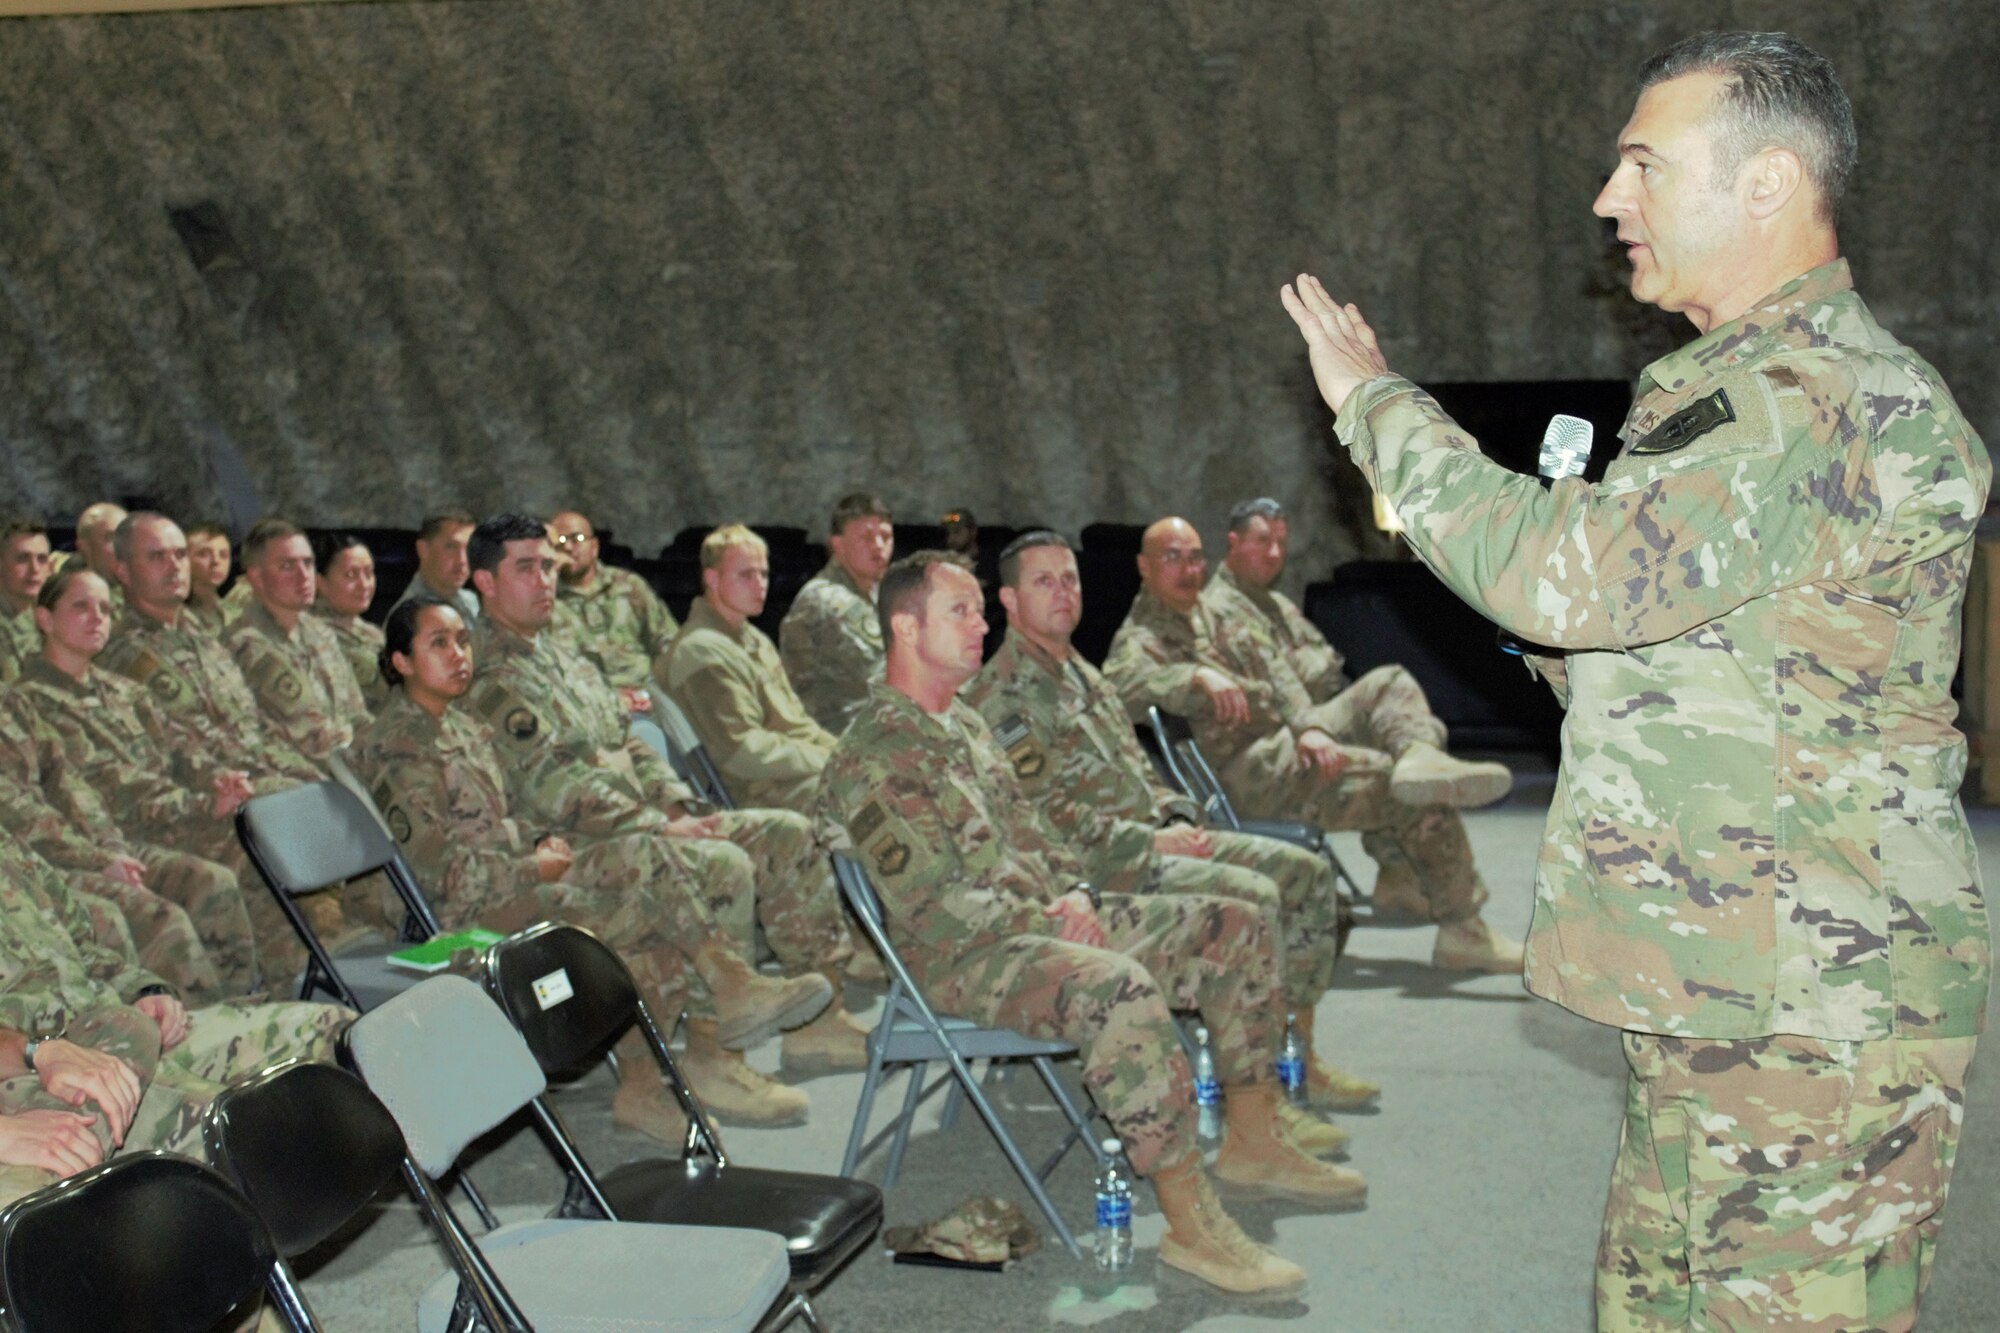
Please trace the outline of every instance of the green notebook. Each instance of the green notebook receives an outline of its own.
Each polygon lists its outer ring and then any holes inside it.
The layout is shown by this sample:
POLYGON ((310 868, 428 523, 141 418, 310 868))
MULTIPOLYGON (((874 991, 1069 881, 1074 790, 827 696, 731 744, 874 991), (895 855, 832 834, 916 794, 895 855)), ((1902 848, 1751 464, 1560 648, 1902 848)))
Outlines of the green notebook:
POLYGON ((455 952, 468 949, 481 953, 504 938, 502 934, 478 927, 439 934, 425 942, 388 954, 387 961, 394 966, 421 973, 434 973, 448 968, 455 952))

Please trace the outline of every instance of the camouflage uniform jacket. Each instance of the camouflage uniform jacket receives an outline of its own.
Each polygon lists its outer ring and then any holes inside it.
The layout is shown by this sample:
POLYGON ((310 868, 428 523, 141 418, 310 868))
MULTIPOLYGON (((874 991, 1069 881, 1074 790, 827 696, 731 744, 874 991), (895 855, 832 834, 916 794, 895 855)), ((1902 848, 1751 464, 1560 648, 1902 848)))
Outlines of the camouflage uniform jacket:
POLYGON ((768 637, 747 621, 735 630, 703 598, 693 604, 688 621, 656 664, 657 677, 688 717, 740 805, 807 810, 835 738, 810 717, 788 679, 778 653, 768 637))
POLYGON ((1084 859, 1089 877, 1103 892, 1137 893, 1151 881, 1159 862, 1152 835, 1174 818, 1196 823, 1198 808, 1159 784, 1120 700, 1101 673, 1073 652, 1060 663, 1017 631, 1009 629, 999 650, 960 694, 965 701, 978 709, 1004 748, 1018 782, 1058 835, 1084 859))
POLYGON ((249 772, 261 791, 268 789, 269 780, 314 781, 325 776, 313 762, 290 745, 268 734, 259 716, 256 700, 236 663, 218 639, 194 627, 177 622, 174 628, 131 608, 118 621, 108 644, 93 665, 120 673, 145 687, 164 717, 175 754, 218 756, 249 772))
POLYGON ((1967 759, 1948 690, 1960 649, 1959 607, 1991 472, 1985 450, 1932 368, 1875 324, 1838 260, 1786 285, 1751 312, 1647 367, 1623 434, 1627 448, 1599 485, 1564 480, 1550 489, 1492 465, 1419 388, 1386 374, 1358 388, 1339 415, 1339 437, 1407 524, 1411 544, 1449 586, 1523 639, 1568 650, 1562 765, 1539 862, 1527 973, 1529 988, 1595 1020, 1652 1033, 1728 1040, 1778 1033, 1838 1040, 1972 1035, 1982 1027, 1991 967, 1988 925, 1972 842, 1956 797, 1967 759))
POLYGON ((367 711, 373 715, 387 700, 391 690, 379 671, 379 657, 385 641, 382 628, 356 616, 343 616, 322 605, 314 613, 334 636, 359 689, 367 711))
POLYGON ((255 698, 268 732, 319 764, 334 750, 351 742, 356 724, 367 717, 367 705, 337 637, 314 615, 302 613, 288 633, 260 601, 253 601, 225 634, 224 641, 255 698))
POLYGON ((454 705, 436 719, 397 689, 355 739, 350 762, 357 776, 369 789, 417 878, 443 901, 460 903, 501 898, 533 890, 541 884, 533 854, 534 842, 509 815, 505 775, 487 729, 454 705))
POLYGON ((1344 670, 1344 657, 1292 600, 1273 588, 1257 588, 1241 579, 1225 565, 1212 577, 1207 590, 1219 615, 1234 620, 1253 611, 1263 619, 1258 627, 1284 657, 1315 703, 1325 703, 1352 684, 1344 670))
POLYGON ((631 734, 620 698, 591 664, 570 652, 546 632, 529 641, 488 619, 481 620, 472 637, 476 676, 464 704, 471 716, 487 726, 503 765, 511 810, 538 836, 550 833, 607 836, 661 829, 667 821, 669 805, 692 806, 694 795, 653 751, 631 734))
POLYGON ((1042 822, 1014 775, 1013 767, 976 711, 955 699, 945 716, 931 716, 905 695, 880 682, 870 685, 867 700, 839 741, 823 774, 815 809, 815 832, 826 848, 855 855, 869 870, 885 907, 887 927, 898 944, 918 951, 913 964, 928 972, 1013 935, 1058 935, 1058 925, 1041 910, 1084 876, 1082 865, 1042 822))
POLYGON ((882 678, 886 656, 874 598, 863 594, 841 565, 832 560, 801 589, 780 625, 779 643, 784 666, 797 694, 812 717, 831 734, 838 735, 860 709, 873 682, 882 678))
POLYGON ((644 577, 631 570, 599 563, 590 586, 582 589, 567 583, 558 584, 559 605, 570 613, 577 648, 598 666, 611 686, 644 690, 652 685, 651 666, 656 657, 667 648, 680 626, 644 577))
POLYGON ((463 586, 453 593, 440 592, 430 586, 419 571, 413 575, 389 610, 420 595, 452 605, 459 610, 468 627, 475 625, 480 617, 480 602, 476 591, 469 586, 463 586))
POLYGON ((9 717, 0 709, 0 755, 12 756, 11 760, 0 761, 0 828, 16 843, 64 869, 89 872, 102 870, 123 851, 117 842, 106 843, 101 831, 78 826, 65 818, 44 796, 39 765, 33 761, 32 740, 19 719, 9 717))
POLYGON ((34 621, 32 608, 17 614, 7 612, 4 605, 0 605, 0 685, 18 678, 24 664, 41 653, 41 639, 34 621))
POLYGON ((130 1003, 144 987, 166 984, 141 966, 129 950, 122 953, 104 944, 94 930, 86 908, 59 876, 35 855, 0 838, 0 1026, 37 1036, 63 1032, 70 1017, 102 1006, 130 1003))
POLYGON ((1105 663, 1105 673, 1136 720, 1154 705, 1187 718, 1205 755, 1218 770, 1256 742, 1283 729, 1296 734, 1312 727, 1312 697, 1286 662, 1268 650, 1255 625, 1205 590, 1189 615, 1179 614, 1142 588, 1114 639, 1105 663), (1193 681, 1197 668, 1211 667, 1233 678, 1245 692, 1251 713, 1247 723, 1229 728, 1216 724, 1204 693, 1193 681))
POLYGON ((199 757, 173 755, 164 719, 143 690, 125 678, 93 668, 79 682, 38 656, 4 698, 17 730, 29 738, 26 750, 7 761, 15 780, 35 783, 58 812, 100 837, 100 831, 124 830, 156 839, 184 822, 211 821, 205 790, 220 765, 202 765, 199 757))
POLYGON ((184 602, 178 620, 188 627, 201 630, 219 638, 240 612, 240 606, 232 606, 228 598, 219 599, 213 603, 202 603, 191 598, 184 602))

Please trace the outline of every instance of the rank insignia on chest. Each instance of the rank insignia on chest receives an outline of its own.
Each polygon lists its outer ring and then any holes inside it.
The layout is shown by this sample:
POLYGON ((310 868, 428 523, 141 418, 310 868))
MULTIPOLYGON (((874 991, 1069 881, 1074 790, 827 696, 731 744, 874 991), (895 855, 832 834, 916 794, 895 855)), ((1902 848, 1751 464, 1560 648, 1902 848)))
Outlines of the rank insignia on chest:
POLYGON ((1661 455, 1677 451, 1718 427, 1738 419, 1725 390, 1719 389, 1711 394, 1676 412, 1648 433, 1633 446, 1630 452, 1634 455, 1661 455))
POLYGON ((515 708, 506 715, 503 724, 506 731, 515 739, 525 741, 534 737, 539 729, 538 718, 527 708, 515 708))
POLYGON ((870 852, 879 871, 886 876, 897 876, 907 868, 911 854, 909 846, 890 834, 885 836, 870 847, 870 852))
POLYGON ((1018 778, 1028 781, 1039 777, 1046 771, 1046 757, 1024 719, 1018 714, 1009 714, 994 730, 995 739, 1004 751, 1018 778))
POLYGON ((389 830, 398 843, 408 843, 412 834, 412 826, 406 813, 398 806, 391 806, 387 812, 385 818, 389 830))

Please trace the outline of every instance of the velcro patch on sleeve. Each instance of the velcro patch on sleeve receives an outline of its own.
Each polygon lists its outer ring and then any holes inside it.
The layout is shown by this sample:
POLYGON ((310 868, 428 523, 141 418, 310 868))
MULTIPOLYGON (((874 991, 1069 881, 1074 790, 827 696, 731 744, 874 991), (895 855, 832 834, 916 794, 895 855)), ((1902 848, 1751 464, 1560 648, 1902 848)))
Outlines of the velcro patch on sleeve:
POLYGON ((1659 455, 1675 452, 1721 426, 1736 421, 1736 413, 1725 389, 1719 388, 1707 396, 1674 413, 1645 435, 1631 450, 1633 455, 1659 455))

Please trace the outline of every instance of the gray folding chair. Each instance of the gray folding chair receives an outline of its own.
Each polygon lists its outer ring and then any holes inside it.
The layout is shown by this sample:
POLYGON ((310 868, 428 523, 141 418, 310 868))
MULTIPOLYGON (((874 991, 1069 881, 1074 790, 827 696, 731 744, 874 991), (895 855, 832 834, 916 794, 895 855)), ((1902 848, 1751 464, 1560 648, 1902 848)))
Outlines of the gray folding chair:
POLYGON ((235 828, 240 843, 309 954, 296 998, 303 1000, 322 992, 355 1009, 366 1009, 411 986, 417 977, 388 965, 385 955, 440 932, 438 921, 381 820, 353 791, 335 781, 322 781, 251 799, 236 811, 235 828), (295 900, 301 895, 324 890, 378 870, 384 872, 406 912, 398 941, 353 949, 335 959, 320 940, 295 900))
POLYGON ((1008 1161, 1071 1255, 1082 1258, 1079 1243, 1047 1193, 1045 1182, 1073 1144, 1081 1141, 1100 1167, 1104 1158, 1089 1121, 1057 1077, 1051 1061, 1077 1053, 1074 1045, 1064 1041, 1034 1039, 1005 1028, 988 1027, 939 1014, 924 997, 888 938, 882 905, 863 867, 849 856, 835 855, 832 862, 843 894, 891 977, 882 1016, 869 1039, 869 1061, 840 1173, 852 1177, 860 1161, 889 1139, 891 1147, 881 1188, 891 1188, 899 1171, 916 1113, 923 1102, 945 1087, 972 1103, 1008 1161), (972 1060, 1028 1061, 1033 1065, 1070 1124, 1062 1142, 1038 1169, 1030 1165, 970 1069, 972 1060), (905 1096, 894 1122, 864 1142, 876 1097, 885 1077, 898 1070, 907 1070, 905 1096), (943 1062, 949 1071, 926 1086, 926 1071, 932 1062, 943 1062))
POLYGON ((1368 920, 1373 906, 1346 869, 1323 831, 1301 822, 1241 819, 1197 742, 1186 719, 1150 705, 1147 722, 1140 729, 1142 741, 1172 785, 1202 808, 1205 817, 1217 827, 1287 842, 1324 857, 1334 874, 1338 888, 1352 905, 1357 922, 1368 920))
POLYGON ((656 690, 652 694, 654 719, 663 732, 667 745, 667 757, 681 777, 691 785, 701 797, 719 809, 735 809, 735 804, 713 759, 683 710, 662 691, 656 690))
POLYGON ((435 976, 359 1018, 341 1038, 341 1060, 361 1076, 394 1117, 406 1145, 404 1174, 427 1220, 444 1240, 456 1266, 422 1296, 418 1310, 419 1333, 457 1333, 480 1319, 491 1333, 532 1333, 532 1329, 614 1328, 639 1333, 750 1333, 794 1312, 781 1303, 790 1274, 784 1238, 762 1230, 563 1218, 517 1222, 475 1239, 460 1225, 435 1181, 450 1171, 471 1142, 530 1107, 574 1167, 589 1170, 545 1099, 545 1076, 526 1042, 482 988, 464 977, 435 976))

